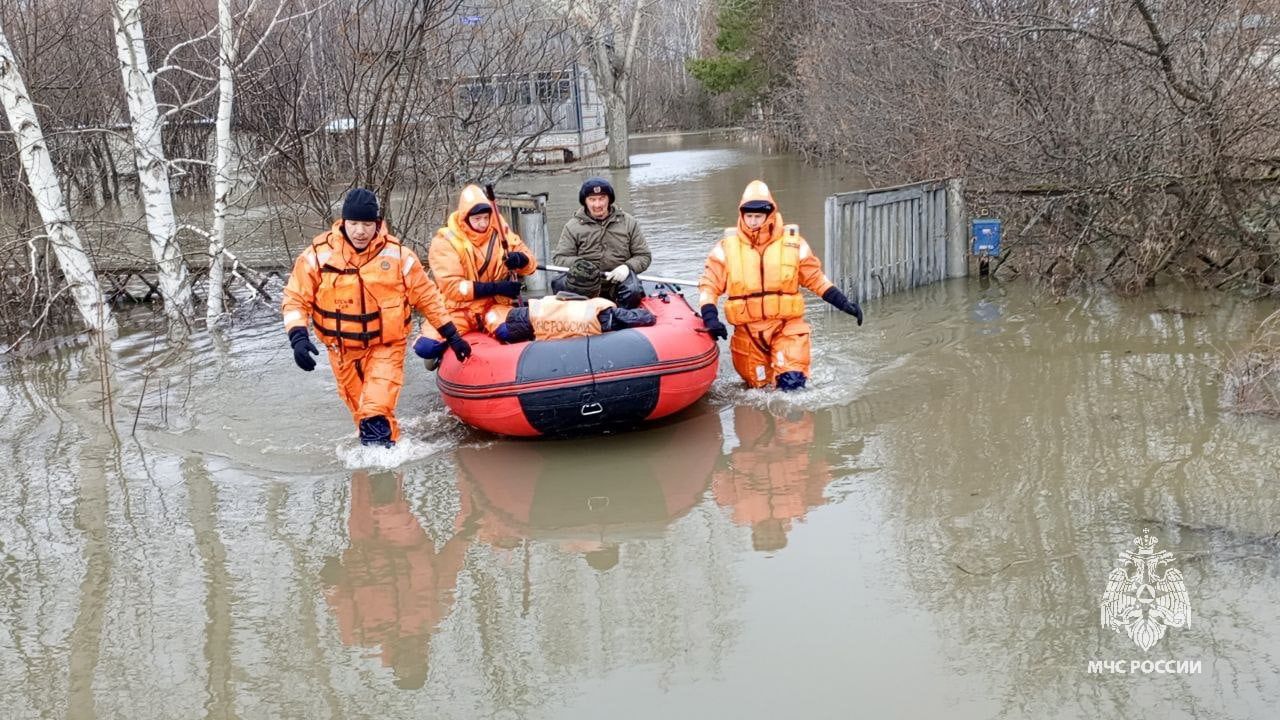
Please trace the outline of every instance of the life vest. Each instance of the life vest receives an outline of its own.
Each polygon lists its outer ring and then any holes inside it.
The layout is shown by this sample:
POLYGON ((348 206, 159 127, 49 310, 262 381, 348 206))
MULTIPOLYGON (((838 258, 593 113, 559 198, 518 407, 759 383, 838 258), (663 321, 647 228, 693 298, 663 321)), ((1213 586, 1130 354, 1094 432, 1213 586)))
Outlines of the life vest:
POLYGON ((616 307, 613 302, 602 298, 568 298, 557 296, 550 296, 530 301, 529 316, 536 340, 560 339, 599 335, 603 331, 597 315, 603 310, 616 307))
MULTIPOLYGON (((464 272, 473 282, 480 282, 506 280, 512 276, 512 272, 505 267, 505 253, 500 248, 499 236, 496 230, 491 232, 489 239, 484 248, 484 261, 477 267, 472 250, 479 249, 453 227, 446 225, 440 229, 458 256, 464 272)), ((505 305, 517 305, 516 300, 505 296, 494 296, 482 299, 485 304, 494 303, 505 305)))
POLYGON ((804 317, 804 301, 800 291, 799 274, 800 252, 803 242, 796 225, 786 225, 783 232, 777 239, 758 249, 740 236, 737 228, 727 228, 722 241, 727 272, 727 300, 725 306, 726 320, 736 325, 767 319, 784 319, 804 317))
POLYGON ((407 303, 407 291, 402 270, 402 245, 395 237, 383 234, 375 238, 364 252, 349 258, 341 245, 336 250, 331 240, 337 232, 337 241, 346 245, 347 241, 336 229, 316 239, 312 246, 321 279, 315 293, 312 317, 315 330, 325 344, 348 348, 363 348, 402 341, 407 337, 413 312, 407 303))

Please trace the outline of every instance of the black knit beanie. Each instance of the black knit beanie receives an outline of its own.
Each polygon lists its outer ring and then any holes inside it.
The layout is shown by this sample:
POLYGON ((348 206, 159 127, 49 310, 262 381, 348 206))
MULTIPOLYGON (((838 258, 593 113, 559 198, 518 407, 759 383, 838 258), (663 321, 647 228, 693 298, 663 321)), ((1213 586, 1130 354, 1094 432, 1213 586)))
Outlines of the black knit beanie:
POLYGON ((370 190, 363 188, 353 188, 346 195, 342 208, 342 219, 356 221, 381 221, 381 214, 376 195, 370 190))

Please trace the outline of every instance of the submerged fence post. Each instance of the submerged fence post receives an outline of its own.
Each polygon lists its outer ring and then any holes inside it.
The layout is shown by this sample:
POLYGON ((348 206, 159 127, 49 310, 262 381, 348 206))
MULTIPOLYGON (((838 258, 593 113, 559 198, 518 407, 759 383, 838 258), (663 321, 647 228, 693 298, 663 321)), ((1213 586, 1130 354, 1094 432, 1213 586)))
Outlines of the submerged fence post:
POLYGON ((963 194, 963 179, 953 177, 946 182, 947 208, 947 278, 963 277, 968 274, 968 237, 965 204, 963 194))
POLYGON ((828 275, 837 286, 847 289, 847 279, 842 255, 838 253, 833 252, 837 244, 837 239, 840 235, 837 228, 838 221, 836 197, 827 197, 824 203, 824 228, 823 263, 828 275))

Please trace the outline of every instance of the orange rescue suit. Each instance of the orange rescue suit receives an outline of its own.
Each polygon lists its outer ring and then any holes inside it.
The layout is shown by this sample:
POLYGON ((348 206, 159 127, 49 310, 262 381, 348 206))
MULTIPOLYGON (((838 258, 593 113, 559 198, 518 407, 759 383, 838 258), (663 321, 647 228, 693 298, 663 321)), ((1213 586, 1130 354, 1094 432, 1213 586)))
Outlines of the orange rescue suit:
POLYGON ((751 527, 753 545, 756 550, 777 550, 785 546, 792 522, 804 518, 809 509, 825 503, 824 490, 832 478, 828 464, 819 453, 811 455, 815 433, 813 413, 806 412, 785 416, 776 416, 745 405, 734 409, 733 433, 740 443, 728 456, 729 462, 713 475, 712 490, 717 504, 731 509, 734 523, 751 527))
POLYGON ((319 235, 297 259, 285 289, 282 307, 286 332, 311 321, 321 342, 326 345, 340 396, 350 410, 358 430, 360 420, 384 415, 392 427, 392 440, 398 440, 399 428, 394 413, 403 380, 403 360, 413 309, 417 308, 434 328, 450 322, 439 290, 429 277, 415 253, 386 231, 385 223, 363 251, 357 251, 344 235, 340 220, 327 232, 319 235))
POLYGON ((460 496, 461 505, 453 524, 454 535, 439 549, 417 519, 403 489, 403 475, 383 474, 371 477, 361 470, 352 476, 349 522, 349 547, 338 557, 326 560, 322 574, 326 598, 335 615, 341 641, 344 645, 379 649, 382 665, 392 667, 400 687, 420 687, 426 679, 429 663, 429 645, 432 634, 452 609, 457 582, 473 532, 464 527, 464 518, 470 515, 470 499, 464 491, 460 496))
POLYGON ((794 225, 785 225, 768 188, 761 181, 753 181, 745 191, 739 207, 751 201, 766 200, 775 208, 758 228, 748 228, 740 213, 737 227, 728 229, 708 255, 699 284, 700 296, 699 305, 714 304, 721 295, 728 294, 725 306, 726 321, 735 326, 730 345, 732 359, 736 372, 752 387, 772 386, 778 374, 795 371, 808 376, 810 369, 810 328, 804 320, 804 300, 799 288, 804 287, 820 296, 833 286, 822 270, 820 262, 794 225))
POLYGON ((540 340, 560 339, 598 335, 603 332, 598 316, 601 311, 616 307, 615 303, 603 298, 567 298, 555 296, 548 296, 529 302, 529 318, 536 338, 540 340))
MULTIPOLYGON (((490 332, 505 320, 506 314, 517 300, 504 296, 475 297, 475 283, 504 281, 536 272, 537 258, 497 212, 492 212, 490 226, 482 233, 475 232, 465 221, 471 210, 480 204, 490 204, 480 187, 469 185, 462 191, 457 208, 449 217, 445 226, 438 230, 431 243, 428 257, 432 274, 439 286, 454 323, 460 333, 475 331, 490 332), (529 258, 528 263, 514 272, 505 266, 506 255, 518 251, 529 258), (505 252, 502 243, 503 233, 506 240, 505 252)), ((428 337, 435 337, 427 330, 428 337)))

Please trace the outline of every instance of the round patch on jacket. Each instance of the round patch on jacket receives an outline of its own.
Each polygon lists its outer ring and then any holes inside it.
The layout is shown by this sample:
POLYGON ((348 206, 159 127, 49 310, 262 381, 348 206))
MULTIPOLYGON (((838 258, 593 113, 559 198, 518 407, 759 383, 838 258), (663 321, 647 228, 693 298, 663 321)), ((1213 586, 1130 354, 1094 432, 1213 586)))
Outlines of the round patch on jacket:
POLYGON ((385 271, 390 269, 390 262, 385 260, 381 262, 381 269, 385 271))

